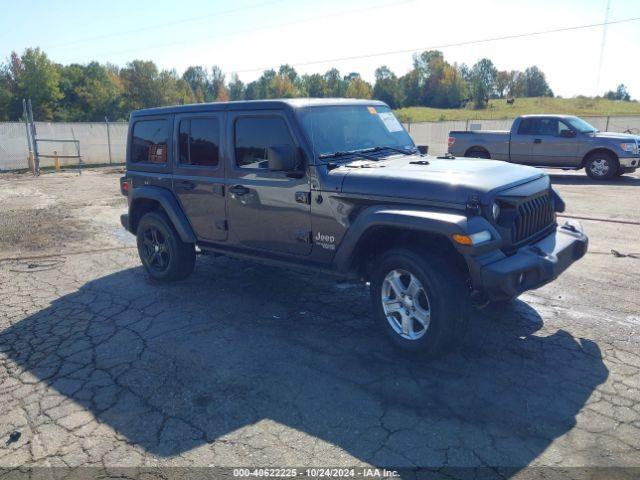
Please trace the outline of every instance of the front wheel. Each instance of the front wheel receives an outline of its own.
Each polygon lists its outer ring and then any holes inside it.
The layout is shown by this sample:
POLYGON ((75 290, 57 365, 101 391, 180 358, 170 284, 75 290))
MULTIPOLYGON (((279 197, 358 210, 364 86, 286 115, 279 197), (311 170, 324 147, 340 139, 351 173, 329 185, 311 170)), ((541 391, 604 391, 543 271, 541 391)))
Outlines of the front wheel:
POLYGON ((408 249, 395 249, 384 254, 374 271, 371 280, 371 297, 376 320, 394 344, 404 350, 417 351, 430 358, 438 357, 448 352, 463 338, 469 315, 470 303, 468 289, 460 272, 446 259, 429 254, 408 249))
POLYGON ((137 228, 137 247, 141 261, 150 276, 157 280, 167 281, 183 279, 190 275, 194 268, 195 262, 195 249, 192 243, 183 242, 167 216, 162 212, 155 211, 145 214, 141 219, 137 228))
POLYGON ((585 164, 585 169, 588 176, 593 179, 598 180, 607 180, 613 178, 619 170, 619 166, 617 160, 611 155, 604 152, 600 153, 595 153, 589 157, 585 164))

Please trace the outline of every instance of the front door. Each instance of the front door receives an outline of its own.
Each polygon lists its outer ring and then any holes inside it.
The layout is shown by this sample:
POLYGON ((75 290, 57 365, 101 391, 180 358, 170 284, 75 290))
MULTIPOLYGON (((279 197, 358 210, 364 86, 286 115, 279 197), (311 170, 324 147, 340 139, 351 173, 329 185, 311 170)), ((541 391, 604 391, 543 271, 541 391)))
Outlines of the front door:
POLYGON ((244 247, 294 255, 308 255, 311 251, 311 231, 310 186, 306 171, 292 172, 270 171, 268 161, 268 147, 287 144, 298 147, 284 111, 261 111, 256 112, 228 112, 227 136, 229 140, 229 160, 227 172, 227 183, 228 189, 227 208, 230 236, 230 240, 244 247))
POLYGON ((571 130, 566 124, 557 118, 547 117, 536 117, 535 120, 533 144, 532 149, 531 164, 542 166, 573 166, 577 164, 578 143, 578 139, 574 137, 566 137, 562 136, 562 130, 571 130))
POLYGON ((221 143, 223 128, 223 113, 209 113, 176 115, 174 129, 176 137, 174 143, 177 147, 174 171, 173 188, 176 195, 193 228, 197 238, 202 241, 224 241, 227 237, 226 211, 225 206, 224 163, 222 159, 223 147, 221 143))

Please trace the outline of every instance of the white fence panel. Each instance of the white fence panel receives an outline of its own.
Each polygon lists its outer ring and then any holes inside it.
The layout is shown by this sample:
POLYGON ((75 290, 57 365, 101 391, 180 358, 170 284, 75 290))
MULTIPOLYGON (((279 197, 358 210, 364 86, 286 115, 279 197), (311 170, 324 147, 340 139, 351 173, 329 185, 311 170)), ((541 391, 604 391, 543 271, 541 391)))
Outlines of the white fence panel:
MULTIPOLYGON (((82 159, 85 164, 93 164, 124 163, 125 159, 127 127, 127 123, 109 123, 109 128, 111 151, 111 159, 109 155, 109 145, 107 133, 107 123, 69 123, 35 122, 38 139, 69 140, 79 140, 82 159)), ((0 170, 23 169, 28 167, 28 144, 25 124, 20 122, 6 122, 0 124, 0 170)), ((66 143, 38 141, 39 153, 43 155, 53 155, 55 151, 59 155, 76 155, 76 147, 74 143, 66 143)), ((53 166, 55 161, 51 158, 41 158, 40 167, 53 166)), ((71 158, 59 159, 62 165, 77 165, 77 159, 71 158)))

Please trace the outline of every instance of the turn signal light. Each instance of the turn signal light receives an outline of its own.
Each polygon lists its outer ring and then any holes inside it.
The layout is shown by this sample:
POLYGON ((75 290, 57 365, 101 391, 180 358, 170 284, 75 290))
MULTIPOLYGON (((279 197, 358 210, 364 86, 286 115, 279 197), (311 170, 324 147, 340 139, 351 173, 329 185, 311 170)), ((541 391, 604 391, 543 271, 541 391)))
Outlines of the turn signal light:
POLYGON ((468 235, 454 234, 452 238, 458 243, 462 245, 475 245, 491 240, 491 233, 487 230, 468 235))

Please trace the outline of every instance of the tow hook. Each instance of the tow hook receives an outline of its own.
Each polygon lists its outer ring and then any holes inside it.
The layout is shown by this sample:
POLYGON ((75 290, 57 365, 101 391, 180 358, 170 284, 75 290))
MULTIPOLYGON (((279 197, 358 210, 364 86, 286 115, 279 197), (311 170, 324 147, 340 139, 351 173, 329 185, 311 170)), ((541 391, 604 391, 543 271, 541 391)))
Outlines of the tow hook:
POLYGON ((537 255, 542 257, 546 257, 547 255, 547 253, 545 252, 539 247, 535 245, 531 245, 533 246, 530 246, 530 250, 537 255))
POLYGON ((568 230, 572 232, 577 233, 578 231, 575 226, 567 222, 560 228, 562 228, 568 230))

